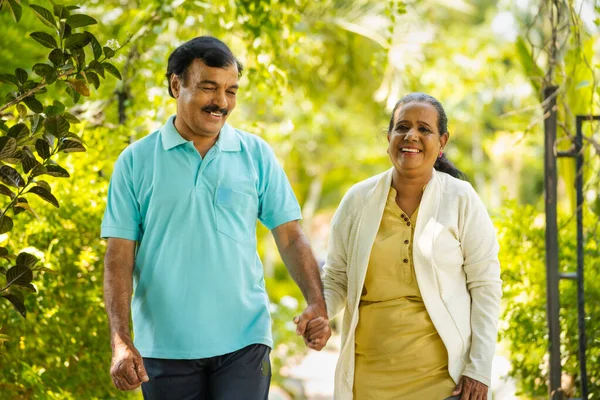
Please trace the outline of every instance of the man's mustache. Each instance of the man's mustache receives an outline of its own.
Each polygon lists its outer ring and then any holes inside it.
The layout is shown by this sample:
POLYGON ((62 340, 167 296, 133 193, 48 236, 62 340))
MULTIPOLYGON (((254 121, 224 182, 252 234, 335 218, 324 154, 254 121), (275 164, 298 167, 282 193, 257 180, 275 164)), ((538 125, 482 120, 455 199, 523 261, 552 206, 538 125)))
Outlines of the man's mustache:
POLYGON ((211 106, 207 106, 202 108, 202 112, 203 111, 211 113, 220 113, 224 116, 228 114, 228 110, 224 108, 225 109, 222 109, 215 105, 211 106))

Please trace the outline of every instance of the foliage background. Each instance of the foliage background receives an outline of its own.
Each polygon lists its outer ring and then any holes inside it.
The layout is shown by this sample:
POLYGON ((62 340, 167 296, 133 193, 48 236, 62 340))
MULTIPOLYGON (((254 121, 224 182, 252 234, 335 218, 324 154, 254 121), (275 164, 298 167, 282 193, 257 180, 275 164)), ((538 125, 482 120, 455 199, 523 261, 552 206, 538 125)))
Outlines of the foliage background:
MULTIPOLYGON (((87 153, 60 156, 58 162, 71 172, 72 178, 50 184, 62 207, 57 210, 32 199, 41 218, 39 222, 22 213, 16 219, 25 228, 0 237, 0 245, 19 251, 25 249, 39 256, 55 274, 40 273, 35 281, 39 294, 27 296, 28 319, 24 319, 5 302, 0 300, 0 327, 12 339, 0 349, 0 393, 2 398, 101 399, 136 397, 113 390, 108 375, 110 352, 107 323, 102 300, 102 262, 106 243, 98 235, 113 162, 126 145, 158 128, 176 109, 166 90, 166 57, 178 44, 200 34, 213 34, 228 43, 245 64, 237 108, 228 122, 269 140, 288 174, 303 209, 303 224, 321 261, 324 257, 328 223, 341 197, 351 185, 388 167, 385 134, 390 110, 396 100, 408 91, 425 91, 440 99, 449 114, 451 141, 446 153, 466 173, 493 214, 500 234, 505 295, 501 338, 513 365, 513 372, 524 398, 545 397, 547 379, 543 221, 543 142, 539 88, 551 63, 543 50, 548 31, 546 2, 505 0, 445 1, 289 0, 139 1, 91 0, 74 3, 100 23, 90 29, 102 44, 108 41, 115 48, 130 40, 114 60, 124 79, 110 79, 78 105, 60 93, 50 93, 82 120, 77 132, 87 144, 87 153)), ((578 36, 569 30, 552 81, 562 88, 559 99, 563 141, 571 132, 574 113, 598 113, 599 86, 598 2, 585 1, 575 18, 578 36)), ((274 370, 305 352, 303 345, 294 335, 289 319, 303 307, 303 301, 280 260, 269 232, 259 225, 259 252, 263 258, 273 312, 275 341, 274 370)), ((600 345, 598 267, 598 156, 592 142, 586 142, 586 240, 589 371, 595 393, 600 392, 600 345)), ((0 73, 12 73, 16 67, 29 68, 45 56, 44 50, 27 36, 40 25, 23 0, 23 19, 16 25, 7 11, 0 12, 0 73)), ((573 165, 561 160, 559 190, 564 224, 561 233, 561 268, 574 270, 573 165)), ((573 282, 562 282, 565 370, 577 384, 575 298, 573 282)), ((0 85, 0 99, 9 89, 0 85)), ((586 134, 597 132, 596 124, 586 134)))

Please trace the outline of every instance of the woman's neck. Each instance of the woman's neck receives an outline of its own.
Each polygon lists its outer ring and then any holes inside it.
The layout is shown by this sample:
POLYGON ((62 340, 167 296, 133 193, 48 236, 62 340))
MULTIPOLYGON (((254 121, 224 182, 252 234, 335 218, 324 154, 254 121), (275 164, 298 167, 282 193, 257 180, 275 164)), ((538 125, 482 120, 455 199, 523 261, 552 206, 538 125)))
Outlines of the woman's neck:
POLYGON ((399 197, 421 197, 423 189, 432 177, 433 172, 431 171, 427 174, 408 174, 404 172, 401 172, 394 168, 392 179, 392 186, 397 192, 399 197))

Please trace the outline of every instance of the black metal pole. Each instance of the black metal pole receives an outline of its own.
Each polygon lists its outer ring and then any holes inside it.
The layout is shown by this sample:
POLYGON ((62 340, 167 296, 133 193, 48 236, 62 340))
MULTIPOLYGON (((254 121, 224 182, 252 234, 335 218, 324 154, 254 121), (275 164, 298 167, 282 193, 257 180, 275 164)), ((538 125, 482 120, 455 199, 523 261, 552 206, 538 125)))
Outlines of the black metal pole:
POLYGON ((576 190, 576 199, 577 209, 576 213, 577 229, 577 289, 578 317, 579 343, 579 352, 580 374, 582 399, 588 400, 588 393, 586 359, 586 350, 587 344, 585 320, 584 281, 584 247, 583 224, 583 165, 584 159, 582 141, 582 127, 584 119, 581 115, 576 117, 576 127, 575 150, 577 155, 576 160, 576 178, 575 182, 576 190))
POLYGON ((543 92, 544 106, 544 127, 545 141, 544 166, 546 228, 545 243, 546 252, 547 304, 547 313, 549 332, 550 365, 549 372, 549 392, 551 400, 563 400, 563 392, 561 388, 560 326, 559 315, 560 310, 559 293, 558 249, 557 226, 557 180, 555 147, 557 126, 556 103, 556 87, 545 87, 543 92))

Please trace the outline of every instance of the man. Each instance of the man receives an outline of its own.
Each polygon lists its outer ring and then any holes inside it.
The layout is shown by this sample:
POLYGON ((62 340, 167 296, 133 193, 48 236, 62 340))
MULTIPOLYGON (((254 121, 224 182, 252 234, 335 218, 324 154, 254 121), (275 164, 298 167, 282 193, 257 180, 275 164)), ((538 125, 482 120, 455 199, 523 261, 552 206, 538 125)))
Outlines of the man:
MULTIPOLYGON (((308 243, 299 226, 300 209, 289 183, 269 146, 259 138, 231 127, 225 122, 235 107, 238 82, 243 67, 227 46, 216 38, 204 36, 193 39, 177 48, 169 57, 167 75, 170 95, 177 100, 177 114, 169 119, 162 128, 126 148, 116 162, 109 190, 107 207, 102 225, 102 237, 108 238, 105 260, 105 302, 110 324, 112 352, 111 375, 115 386, 122 390, 131 390, 141 386, 145 399, 209 399, 214 400, 267 399, 271 375, 269 353, 273 345, 262 265, 256 251, 256 219, 272 231, 282 258, 308 303, 302 319, 323 322, 327 317, 317 265, 308 243), (136 341, 131 341, 129 321, 131 311, 136 341)), ((313 349, 321 344, 307 342, 313 349)))

